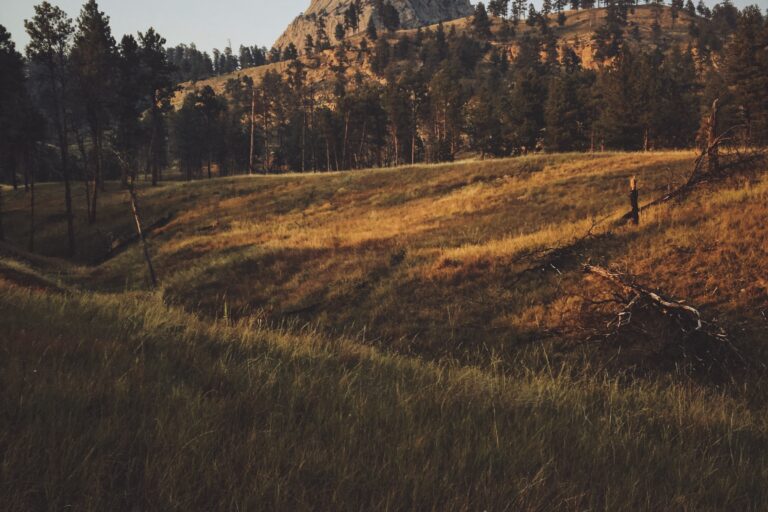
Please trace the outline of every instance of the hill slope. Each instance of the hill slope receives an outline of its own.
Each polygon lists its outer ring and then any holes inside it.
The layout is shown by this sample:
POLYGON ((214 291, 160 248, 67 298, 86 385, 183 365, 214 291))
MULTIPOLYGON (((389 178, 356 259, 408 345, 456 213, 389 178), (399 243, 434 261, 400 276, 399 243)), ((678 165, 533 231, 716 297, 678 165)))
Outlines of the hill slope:
MULTIPOLYGON (((109 183, 100 225, 87 226, 78 210, 79 266, 0 244, 0 454, 0 496, 7 511, 72 508, 84 510, 380 509, 653 510, 764 510, 768 504, 768 415, 765 340, 768 336, 766 274, 768 180, 763 163, 741 177, 700 187, 678 201, 646 211, 638 228, 611 223, 625 211, 627 179, 638 176, 643 204, 682 183, 692 167, 691 152, 542 155, 515 159, 319 175, 253 176, 141 188, 140 196, 148 225, 170 214, 172 219, 150 233, 162 288, 148 292, 140 248, 133 246, 97 265, 114 242, 132 233, 125 193, 109 183), (726 328, 729 340, 707 338, 645 303, 624 314, 620 327, 615 322, 627 292, 583 271, 584 262, 603 265, 700 310, 707 325, 726 328)), ((39 252, 56 257, 64 248, 59 185, 38 186, 39 252)), ((10 208, 5 217, 11 244, 26 243, 26 195, 4 191, 10 208)))
MULTIPOLYGON (((693 18, 685 12, 678 13, 678 18, 672 19, 670 8, 661 8, 659 19, 662 31, 658 39, 653 34, 653 25, 656 18, 653 7, 643 5, 635 8, 628 16, 628 28, 635 34, 627 39, 629 45, 647 48, 658 46, 686 48, 691 42, 688 26, 693 18)), ((561 52, 564 47, 571 48, 581 60, 583 67, 597 69, 593 39, 595 31, 603 22, 606 16, 606 8, 594 8, 589 10, 565 11, 566 17, 562 27, 556 24, 552 15, 550 30, 561 52)), ((303 56, 304 38, 310 20, 300 17, 293 23, 297 26, 294 33, 293 24, 278 42, 294 42, 302 54, 299 58, 305 67, 307 82, 315 85, 321 98, 330 94, 335 77, 334 66, 338 64, 334 49, 317 52, 311 57, 303 56)), ((286 77, 290 62, 282 61, 256 67, 252 67, 194 82, 183 82, 172 103, 178 108, 181 104, 186 93, 210 85, 217 94, 224 94, 227 81, 247 76, 258 84, 267 72, 272 70, 286 77)), ((346 54, 348 65, 346 72, 350 84, 354 84, 356 75, 383 82, 383 77, 376 76, 372 69, 372 50, 363 51, 359 49, 363 34, 350 34, 346 39, 351 48, 346 54)), ((508 55, 513 61, 519 52, 519 40, 528 32, 538 33, 538 28, 527 26, 523 21, 516 26, 517 37, 511 40, 494 39, 488 43, 508 55)), ((458 35, 471 30, 470 17, 451 17, 444 24, 446 31, 455 30, 458 35)), ((403 36, 415 37, 416 29, 405 25, 404 29, 391 33, 381 31, 380 38, 386 38, 393 46, 403 36)), ((495 17, 492 21, 492 31, 498 35, 502 30, 502 21, 495 17)), ((425 23, 426 29, 435 30, 437 25, 425 23)), ((328 34, 333 33, 334 21, 328 34)))
MULTIPOLYGON (((283 49, 293 42, 297 49, 303 50, 307 34, 312 36, 314 40, 318 39, 318 25, 322 25, 328 37, 333 37, 335 28, 338 23, 344 23, 344 11, 352 4, 354 0, 312 0, 308 9, 294 20, 275 43, 275 47, 283 49)), ((469 0, 392 0, 391 5, 398 11, 402 28, 416 28, 448 20, 465 17, 472 13, 472 7, 469 0)), ((373 2, 363 2, 359 22, 360 31, 364 30, 372 16, 379 23, 373 2)))
MULTIPOLYGON (((348 333, 396 349, 435 357, 448 356, 475 361, 501 354, 512 362, 543 342, 557 346, 558 357, 569 359, 605 346, 582 342, 601 332, 616 312, 591 303, 610 296, 611 286, 583 273, 580 266, 589 261, 617 268, 645 283, 700 308, 705 317, 737 331, 740 344, 762 351, 766 289, 764 251, 768 237, 762 218, 768 184, 764 178, 754 183, 738 181, 694 192, 685 202, 655 208, 644 215, 640 227, 613 228, 608 220, 626 212, 629 177, 639 177, 643 203, 658 197, 688 179, 694 156, 691 152, 590 154, 549 155, 364 172, 233 178, 166 185, 142 192, 147 224, 164 217, 172 220, 152 233, 155 257, 166 300, 211 317, 254 318, 276 323, 310 323, 329 333, 348 333), (539 256, 557 247, 576 247, 573 252, 534 272, 539 256)), ((79 222, 80 260, 84 263, 101 262, 113 243, 130 236, 133 226, 124 194, 115 187, 106 196, 102 224, 93 228, 79 222)), ((135 246, 84 272, 79 282, 107 291, 145 288, 143 257, 135 246)), ((660 325, 657 344, 642 343, 642 329, 633 334, 632 350, 623 350, 619 367, 657 368, 661 361, 673 368, 696 361, 689 351, 670 354, 660 325)), ((58 187, 39 187, 39 209, 47 220, 37 246, 48 255, 59 256, 63 246, 58 187)), ((23 193, 11 197, 9 238, 23 246, 27 237, 23 193)))
POLYGON ((564 371, 523 372, 511 379, 494 370, 435 365, 381 353, 344 340, 330 341, 315 333, 292 335, 244 324, 214 323, 166 306, 158 295, 129 293, 110 295, 28 289, 5 278, 0 270, 0 312, 2 320, 0 371, 0 497, 7 512, 48 509, 107 510, 327 510, 396 509, 637 510, 764 510, 768 503, 764 482, 768 474, 768 413, 742 400, 685 384, 628 384, 598 376, 573 379, 564 371))

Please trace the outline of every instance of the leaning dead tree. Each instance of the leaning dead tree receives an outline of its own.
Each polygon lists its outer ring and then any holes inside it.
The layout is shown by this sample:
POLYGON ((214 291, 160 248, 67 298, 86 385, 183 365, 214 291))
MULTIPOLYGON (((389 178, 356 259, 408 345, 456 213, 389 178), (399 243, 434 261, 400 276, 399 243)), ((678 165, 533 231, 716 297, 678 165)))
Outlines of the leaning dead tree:
MULTIPOLYGON (((743 126, 734 126, 722 132, 718 132, 719 107, 719 100, 715 99, 712 105, 710 114, 704 122, 702 128, 702 148, 694 163, 694 167, 685 183, 676 189, 640 207, 640 213, 671 200, 681 198, 703 183, 718 181, 734 175, 735 171, 746 169, 765 158, 765 151, 761 148, 740 148, 736 143, 735 133, 743 126)), ((620 225, 635 219, 634 204, 633 211, 629 211, 618 220, 616 224, 620 225)))
MULTIPOLYGON (((153 287, 157 287, 158 283, 157 277, 152 262, 145 230, 144 231, 142 220, 140 213, 138 198, 135 187, 136 172, 123 172, 128 177, 127 186, 132 214, 136 228, 138 237, 142 243, 144 256, 150 277, 151 282, 153 287)), ((118 159, 125 170, 130 170, 131 168, 126 158, 119 153, 115 153, 118 159)))
POLYGON ((128 183, 128 190, 130 198, 131 208, 138 235, 142 243, 144 256, 146 262, 153 287, 157 287, 158 282, 154 268, 151 259, 148 243, 146 239, 145 233, 142 228, 142 222, 139 210, 138 200, 135 188, 134 179, 132 175, 130 175, 128 183))

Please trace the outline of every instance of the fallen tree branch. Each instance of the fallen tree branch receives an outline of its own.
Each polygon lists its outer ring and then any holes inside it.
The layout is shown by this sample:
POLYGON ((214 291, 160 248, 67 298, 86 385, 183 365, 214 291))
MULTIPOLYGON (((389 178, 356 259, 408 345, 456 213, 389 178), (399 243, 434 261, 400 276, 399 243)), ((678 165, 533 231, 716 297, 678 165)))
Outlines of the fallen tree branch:
POLYGON ((660 294, 637 284, 627 279, 621 274, 610 271, 604 268, 587 264, 584 267, 585 271, 601 277, 611 282, 625 290, 634 292, 637 297, 630 302, 630 306, 635 304, 638 297, 643 297, 648 299, 652 302, 665 309, 678 311, 688 315, 696 324, 695 331, 701 331, 703 327, 702 315, 698 310, 673 299, 665 298, 660 294))

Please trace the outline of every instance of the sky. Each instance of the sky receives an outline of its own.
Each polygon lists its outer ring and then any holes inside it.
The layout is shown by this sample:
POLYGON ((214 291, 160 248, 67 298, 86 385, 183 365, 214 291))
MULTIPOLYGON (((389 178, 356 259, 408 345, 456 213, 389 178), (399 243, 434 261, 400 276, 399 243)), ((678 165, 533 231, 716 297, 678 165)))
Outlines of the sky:
MULTIPOLYGON (((168 40, 169 45, 194 42, 200 50, 223 49, 230 41, 235 51, 242 44, 270 47, 290 22, 310 4, 310 0, 217 0, 211 1, 189 0, 99 0, 100 9, 110 16, 113 34, 118 41, 123 34, 144 31, 151 25, 168 40)), ((23 52, 27 40, 22 20, 32 18, 33 6, 42 0, 0 0, 0 23, 10 31, 19 50, 23 52)), ((73 19, 78 16, 83 0, 48 0, 63 9, 73 19)), ((733 0, 739 8, 749 4, 756 4, 764 10, 768 8, 768 0, 733 0)), ((716 0, 705 0, 708 5, 713 5, 716 0)))

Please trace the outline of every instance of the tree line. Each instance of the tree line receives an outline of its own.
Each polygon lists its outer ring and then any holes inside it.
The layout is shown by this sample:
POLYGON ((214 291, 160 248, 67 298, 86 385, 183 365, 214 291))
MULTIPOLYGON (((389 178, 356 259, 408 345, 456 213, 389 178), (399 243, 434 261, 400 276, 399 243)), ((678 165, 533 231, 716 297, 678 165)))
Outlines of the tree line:
MULTIPOLYGON (((323 171, 451 160, 468 151, 485 156, 508 156, 537 151, 645 150, 695 147, 701 120, 715 96, 722 100, 721 123, 741 127, 738 134, 744 144, 768 143, 768 49, 768 22, 756 6, 740 11, 727 1, 709 10, 700 2, 698 10, 688 1, 690 21, 688 45, 677 44, 654 27, 677 22, 670 9, 651 3, 655 19, 647 34, 630 18, 635 3, 607 0, 605 19, 596 27, 591 47, 598 66, 584 67, 579 50, 558 39, 554 26, 565 3, 546 4, 540 13, 530 5, 525 20, 506 10, 509 2, 492 2, 490 10, 479 2, 468 32, 442 26, 399 36, 388 30, 381 35, 373 24, 356 45, 341 37, 334 50, 332 83, 323 85, 307 80, 308 72, 322 65, 318 56, 291 60, 284 75, 269 71, 257 85, 246 79, 232 79, 219 96, 210 88, 189 93, 171 125, 172 150, 190 178, 208 173, 213 166, 226 172, 254 167, 245 164, 256 158, 259 170, 323 171), (371 79, 360 72, 366 62, 378 77, 371 79), (509 58, 513 46, 517 56, 509 58)), ((573 7, 592 5, 579 0, 573 7)))

